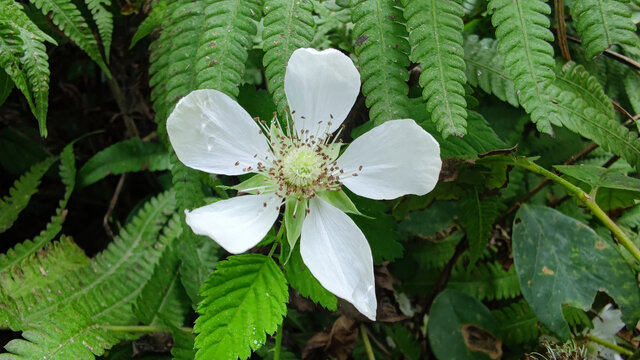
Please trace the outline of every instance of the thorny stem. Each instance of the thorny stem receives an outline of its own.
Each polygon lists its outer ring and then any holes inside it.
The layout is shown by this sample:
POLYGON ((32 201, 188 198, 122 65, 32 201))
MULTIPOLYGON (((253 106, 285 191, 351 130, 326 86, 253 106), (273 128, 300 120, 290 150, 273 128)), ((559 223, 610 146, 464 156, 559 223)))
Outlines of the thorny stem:
POLYGON ((282 343, 282 336, 283 328, 282 323, 280 323, 277 328, 276 333, 275 344, 274 355, 273 360, 279 360, 280 358, 281 349, 282 343))
POLYGON ((367 330, 363 323, 361 323, 360 326, 360 330, 368 360, 375 360, 375 356, 368 336, 367 330))
MULTIPOLYGON (((156 333, 171 332, 170 328, 165 326, 149 325, 103 325, 102 328, 106 330, 118 332, 135 333, 156 333)), ((193 328, 187 327, 180 327, 178 329, 186 333, 193 334, 193 328)))
POLYGON ((610 217, 600 208, 592 197, 580 188, 574 185, 557 175, 547 170, 528 159, 523 157, 514 158, 513 165, 521 167, 546 177, 563 186, 569 194, 576 198, 612 232, 619 242, 635 259, 640 264, 640 251, 635 245, 610 217))
POLYGON ((625 348, 608 341, 594 336, 592 335, 586 335, 587 339, 601 345, 613 350, 621 354, 629 356, 633 355, 633 352, 628 349, 625 348))

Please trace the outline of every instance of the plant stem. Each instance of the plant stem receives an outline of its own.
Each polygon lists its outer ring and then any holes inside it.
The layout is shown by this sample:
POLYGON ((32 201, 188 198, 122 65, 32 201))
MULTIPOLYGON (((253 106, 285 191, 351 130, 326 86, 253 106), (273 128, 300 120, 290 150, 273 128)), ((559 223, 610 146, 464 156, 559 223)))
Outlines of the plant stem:
POLYGON ((546 177, 555 182, 565 187, 568 193, 576 198, 614 234, 618 241, 635 259, 640 264, 640 251, 630 239, 604 211, 600 208, 592 197, 577 186, 572 184, 566 180, 536 164, 532 161, 523 157, 514 158, 514 165, 519 166, 526 169, 546 177))
POLYGON ((586 336, 589 340, 601 345, 613 350, 621 354, 629 356, 633 355, 633 352, 628 349, 625 348, 608 341, 594 336, 592 335, 588 335, 586 336))
MULTIPOLYGON (((170 328, 165 326, 149 325, 103 325, 102 328, 111 331, 133 333, 152 333, 171 332, 170 328)), ((179 329, 187 333, 193 333, 193 328, 187 327, 180 327, 179 329)))
POLYGON ((280 358, 281 349, 282 343, 282 336, 283 328, 282 323, 280 323, 277 328, 276 333, 275 343, 274 356, 273 360, 279 360, 280 358))
POLYGON ((360 329, 364 345, 368 360, 375 360, 375 356, 367 333, 367 330, 363 323, 360 324, 360 329))

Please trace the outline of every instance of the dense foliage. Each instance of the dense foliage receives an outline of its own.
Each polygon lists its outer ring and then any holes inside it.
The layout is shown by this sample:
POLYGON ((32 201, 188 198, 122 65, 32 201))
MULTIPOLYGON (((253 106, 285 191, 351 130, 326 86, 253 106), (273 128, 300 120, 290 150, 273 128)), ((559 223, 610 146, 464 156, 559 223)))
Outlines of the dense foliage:
POLYGON ((138 0, 0 0, 0 245, 0 324, 5 351, 0 359, 412 359, 559 359, 610 358, 612 350, 629 359, 640 359, 640 138, 640 43, 636 24, 640 21, 640 0, 138 0), (251 115, 270 123, 274 115, 286 118, 285 69, 292 52, 303 47, 340 49, 356 63, 362 82, 361 93, 340 134, 346 143, 388 120, 412 118, 439 141, 443 163, 438 185, 430 194, 377 202, 348 193, 357 210, 349 215, 367 237, 374 258, 378 307, 377 322, 370 322, 349 304, 323 288, 304 264, 295 241, 289 243, 280 219, 259 245, 247 254, 230 255, 209 238, 194 234, 185 221, 185 211, 237 195, 233 187, 247 177, 210 175, 187 167, 178 160, 167 137, 166 121, 179 99, 197 89, 218 89, 239 102, 251 115), (609 303, 626 326, 606 335, 601 330, 609 303))

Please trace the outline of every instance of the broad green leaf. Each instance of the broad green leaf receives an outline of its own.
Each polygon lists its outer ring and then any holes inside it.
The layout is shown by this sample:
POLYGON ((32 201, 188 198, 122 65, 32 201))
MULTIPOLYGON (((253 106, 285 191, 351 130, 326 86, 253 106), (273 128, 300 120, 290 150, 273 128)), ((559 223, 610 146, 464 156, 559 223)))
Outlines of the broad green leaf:
POLYGON ((196 321, 194 330, 197 334, 194 345, 198 349, 195 360, 206 359, 247 359, 251 354, 251 350, 256 350, 266 343, 266 334, 273 334, 286 313, 286 304, 288 300, 288 289, 287 282, 280 269, 270 257, 257 254, 246 254, 229 257, 226 261, 218 263, 216 270, 201 288, 202 299, 197 310, 200 315, 196 321))
POLYGON ((315 279, 304 263, 300 254, 299 245, 291 251, 291 256, 289 260, 284 266, 285 273, 290 284, 293 288, 299 291, 301 295, 307 297, 316 303, 332 311, 337 310, 337 298, 320 284, 317 279, 315 279))
POLYGON ((470 296, 455 290, 446 289, 436 297, 431 307, 427 333, 429 338, 429 343, 433 352, 439 360, 487 360, 491 358, 498 358, 502 355, 501 342, 495 337, 499 327, 497 322, 491 313, 482 303, 470 296), (483 335, 482 348, 477 342, 465 343, 464 334, 468 336, 483 335))
POLYGON ((78 182, 80 187, 87 186, 96 182, 111 174, 117 175, 127 172, 132 172, 145 170, 156 171, 165 170, 169 169, 169 156, 165 148, 160 144, 148 142, 143 142, 138 138, 132 138, 112 145, 99 152, 86 162, 80 170, 78 174, 78 182))
POLYGON ((32 195, 36 193, 41 179, 50 167, 58 158, 50 157, 32 166, 28 172, 15 181, 13 186, 9 191, 9 196, 0 199, 0 234, 10 228, 17 219, 21 211, 27 206, 32 195))
POLYGON ((523 295, 541 322, 557 335, 565 339, 570 335, 569 328, 562 314, 562 305, 567 304, 585 310, 589 309, 597 292, 605 290, 621 308, 626 323, 633 324, 640 319, 640 292, 633 272, 610 241, 602 238, 586 225, 555 210, 547 207, 523 205, 515 216, 513 230, 513 248, 514 260, 523 295))
POLYGON ((561 165, 556 165, 554 168, 564 174, 586 183, 592 188, 607 188, 634 191, 640 192, 640 179, 630 177, 623 174, 620 170, 601 167, 593 165, 577 165, 573 166, 561 165))

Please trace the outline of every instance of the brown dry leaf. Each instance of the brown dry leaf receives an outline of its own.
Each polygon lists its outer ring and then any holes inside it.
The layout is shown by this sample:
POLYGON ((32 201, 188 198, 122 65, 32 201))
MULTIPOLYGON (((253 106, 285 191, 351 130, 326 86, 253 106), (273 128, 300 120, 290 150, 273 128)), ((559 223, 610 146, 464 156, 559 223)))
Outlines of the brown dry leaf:
POLYGON ((353 352, 353 348, 358 336, 357 322, 345 316, 340 316, 333 324, 330 329, 326 329, 314 335, 306 344, 302 354, 302 360, 323 360, 330 356, 334 357, 339 360, 347 360, 353 352))

